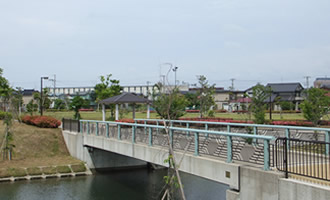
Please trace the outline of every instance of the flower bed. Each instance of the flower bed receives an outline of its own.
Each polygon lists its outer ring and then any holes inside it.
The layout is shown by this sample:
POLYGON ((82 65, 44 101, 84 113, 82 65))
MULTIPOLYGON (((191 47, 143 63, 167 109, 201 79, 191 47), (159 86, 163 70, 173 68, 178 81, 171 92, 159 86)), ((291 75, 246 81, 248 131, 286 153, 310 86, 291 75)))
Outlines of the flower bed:
POLYGON ((94 109, 79 109, 79 112, 83 112, 94 111, 94 109))
POLYGON ((27 124, 36 126, 42 128, 58 128, 61 124, 62 123, 58 120, 52 117, 46 116, 24 116, 23 118, 22 116, 22 121, 27 124))
POLYGON ((188 113, 199 113, 201 111, 199 110, 184 110, 188 113))

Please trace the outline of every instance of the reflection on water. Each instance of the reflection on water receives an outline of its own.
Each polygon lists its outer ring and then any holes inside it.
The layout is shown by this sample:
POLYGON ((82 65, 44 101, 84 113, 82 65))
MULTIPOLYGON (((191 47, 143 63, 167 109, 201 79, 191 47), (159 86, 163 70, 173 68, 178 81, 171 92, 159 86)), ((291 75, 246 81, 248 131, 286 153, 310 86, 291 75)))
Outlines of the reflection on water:
MULTIPOLYGON (((26 181, 21 181, 13 183, 0 183, 0 200, 72 200, 104 200, 108 199, 113 200, 144 200, 159 199, 159 193, 164 185, 163 176, 167 174, 166 170, 161 170, 149 171, 145 169, 139 170, 119 171, 103 174, 99 174, 92 176, 69 178, 26 181)), ((181 173, 187 200, 210 200, 214 199, 221 200, 226 200, 225 195, 227 186, 190 175, 183 173, 181 173)))

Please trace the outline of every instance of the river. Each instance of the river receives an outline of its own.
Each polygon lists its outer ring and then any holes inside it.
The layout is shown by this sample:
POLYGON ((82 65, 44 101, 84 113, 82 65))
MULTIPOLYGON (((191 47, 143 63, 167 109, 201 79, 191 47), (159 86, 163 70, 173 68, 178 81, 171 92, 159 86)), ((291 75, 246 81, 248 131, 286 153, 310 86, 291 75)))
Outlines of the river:
MULTIPOLYGON (((108 172, 103 174, 98 173, 94 175, 69 178, 51 179, 43 179, 27 181, 19 181, 11 183, 0 183, 0 200, 127 200, 148 200, 159 199, 159 192, 164 185, 163 177, 166 175, 166 170, 158 170, 136 169, 137 170, 108 172)), ((226 200, 226 190, 228 186, 194 176, 185 173, 181 173, 187 200, 226 200)))

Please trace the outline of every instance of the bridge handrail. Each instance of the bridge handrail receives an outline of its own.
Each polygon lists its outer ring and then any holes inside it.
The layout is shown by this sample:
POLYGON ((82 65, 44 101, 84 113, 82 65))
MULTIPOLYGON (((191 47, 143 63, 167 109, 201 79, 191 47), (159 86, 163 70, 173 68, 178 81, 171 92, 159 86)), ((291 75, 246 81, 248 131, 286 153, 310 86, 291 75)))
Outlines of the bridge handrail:
MULTIPOLYGON (((325 128, 309 127, 293 126, 275 125, 255 124, 243 123, 239 123, 221 122, 217 122, 203 121, 183 120, 165 120, 166 122, 180 123, 199 124, 203 124, 222 125, 239 126, 250 127, 254 127, 271 128, 290 129, 300 130, 304 130, 321 131, 330 132, 330 128, 325 128)), ((164 120, 158 119, 133 119, 136 121, 148 121, 163 122, 164 120)))
MULTIPOLYGON (((233 133, 229 132, 215 131, 199 129, 185 128, 173 127, 169 127, 168 126, 169 130, 174 130, 190 132, 195 132, 209 134, 222 135, 227 136, 238 137, 249 138, 267 140, 275 140, 276 138, 272 136, 254 135, 243 133, 233 133)), ((155 125, 142 124, 134 123, 116 122, 108 121, 88 120, 80 120, 81 122, 85 122, 104 123, 118 125, 123 125, 139 127, 154 128, 158 128, 165 129, 165 126, 155 125)))
MULTIPOLYGON (((269 162, 270 158, 269 142, 276 139, 275 137, 271 136, 253 135, 241 133, 231 133, 229 128, 228 132, 214 131, 198 129, 184 128, 176 127, 170 126, 172 127, 167 127, 170 131, 170 138, 173 143, 173 137, 172 130, 184 131, 188 133, 190 132, 194 133, 195 145, 195 155, 199 157, 199 133, 209 134, 222 135, 227 137, 227 162, 232 162, 232 137, 239 137, 257 139, 262 139, 264 142, 264 170, 269 170, 270 166, 269 162)), ((164 126, 133 123, 117 122, 108 121, 88 120, 80 120, 81 124, 80 125, 81 127, 83 123, 87 123, 87 134, 90 134, 89 127, 90 129, 89 123, 104 124, 108 125, 109 124, 118 125, 118 139, 121 140, 120 134, 121 126, 132 126, 132 142, 135 143, 135 131, 136 127, 140 127, 149 128, 149 145, 152 146, 152 128, 163 129, 167 128, 164 126)), ((96 135, 98 135, 98 124, 96 130, 96 135)), ((109 137, 108 130, 107 128, 107 137, 109 137)), ((80 128, 81 132, 83 131, 83 128, 80 128)), ((169 144, 172 145, 174 144, 169 144)))

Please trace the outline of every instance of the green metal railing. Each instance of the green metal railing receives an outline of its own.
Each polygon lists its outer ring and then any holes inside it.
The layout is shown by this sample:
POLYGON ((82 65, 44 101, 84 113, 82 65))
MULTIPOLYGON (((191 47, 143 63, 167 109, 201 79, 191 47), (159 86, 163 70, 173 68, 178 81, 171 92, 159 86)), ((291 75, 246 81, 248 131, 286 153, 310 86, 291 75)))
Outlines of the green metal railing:
POLYGON ((109 137, 109 125, 117 126, 118 130, 118 134, 117 139, 121 141, 121 134, 122 126, 130 127, 132 130, 132 143, 135 144, 136 134, 136 128, 140 127, 144 128, 146 134, 148 134, 148 145, 153 147, 153 128, 156 129, 156 134, 158 134, 159 130, 168 128, 170 137, 170 145, 173 145, 173 135, 176 133, 173 131, 178 131, 189 134, 194 132, 194 155, 199 157, 199 134, 205 134, 207 137, 209 134, 221 136, 225 136, 227 139, 227 162, 231 163, 233 159, 232 137, 248 138, 257 139, 263 140, 264 164, 264 170, 270 170, 270 151, 269 144, 270 146, 270 141, 275 140, 275 137, 271 136, 252 135, 243 133, 230 133, 230 126, 228 126, 228 132, 216 131, 188 128, 183 128, 171 126, 167 127, 159 125, 149 125, 145 123, 142 124, 138 123, 127 123, 106 121, 86 120, 80 120, 81 132, 83 132, 83 124, 86 123, 86 134, 92 134, 91 128, 91 124, 96 124, 95 131, 95 135, 98 136, 99 134, 99 124, 105 124, 106 128, 106 137, 109 137))
MULTIPOLYGON (((204 125, 206 130, 208 130, 208 125, 212 125, 227 126, 227 129, 229 133, 232 126, 233 127, 252 127, 253 129, 253 134, 256 135, 258 134, 258 128, 266 128, 279 129, 283 129, 285 133, 285 137, 287 138, 291 138, 290 135, 290 130, 296 130, 315 131, 313 132, 318 131, 323 132, 325 136, 324 138, 324 142, 329 143, 330 141, 330 128, 305 127, 298 126, 294 126, 272 125, 254 124, 242 123, 238 123, 218 122, 200 121, 180 120, 171 120, 172 125, 173 123, 186 124, 186 127, 189 128, 191 124, 202 124, 204 125)), ((164 122, 164 120, 156 119, 135 119, 135 122, 139 121, 143 121, 143 123, 150 122, 156 122, 157 124, 162 123, 164 122)), ((326 155, 330 155, 330 147, 328 144, 326 147, 326 155)), ((257 138, 253 138, 253 143, 255 143, 257 138)), ((165 119, 165 123, 170 121, 166 120, 165 119)), ((289 143, 287 147, 288 148, 290 148, 289 143)))

